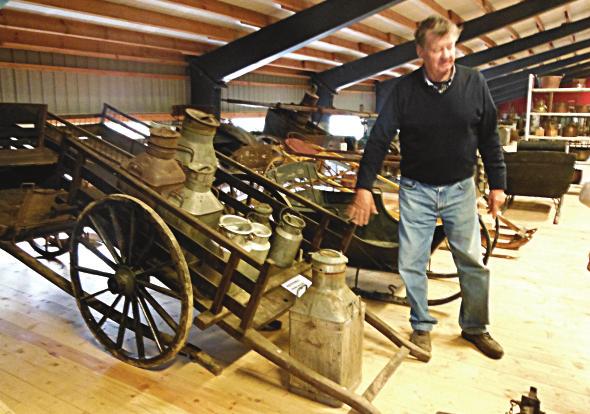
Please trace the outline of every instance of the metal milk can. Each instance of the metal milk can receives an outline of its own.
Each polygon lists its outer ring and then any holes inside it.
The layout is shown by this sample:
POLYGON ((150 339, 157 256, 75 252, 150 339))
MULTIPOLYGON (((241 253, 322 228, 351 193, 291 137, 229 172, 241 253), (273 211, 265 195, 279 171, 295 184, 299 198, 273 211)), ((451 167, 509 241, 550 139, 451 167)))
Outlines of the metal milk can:
POLYGON ((235 215, 228 214, 222 216, 219 221, 219 228, 223 235, 230 239, 241 247, 245 249, 246 244, 249 242, 249 237, 253 229, 252 223, 246 218, 235 215))
POLYGON ((220 124, 214 115, 210 114, 194 109, 188 108, 185 112, 185 117, 182 126, 181 137, 178 143, 176 157, 184 166, 190 166, 196 163, 210 165, 217 169, 217 160, 213 144, 213 139, 220 124))
POLYGON ((155 127, 150 129, 150 136, 148 139, 146 151, 139 154, 122 165, 123 167, 149 185, 157 189, 167 188, 171 186, 181 184, 185 181, 186 177, 181 167, 174 158, 178 141, 180 136, 177 132, 165 127, 155 127))
MULTIPOLYGON (((214 179, 214 168, 209 165, 196 165, 188 168, 187 179, 183 188, 172 192, 168 195, 168 200, 173 204, 193 215, 197 217, 211 227, 216 228, 223 211, 224 207, 211 190, 211 186, 214 179)), ((195 231, 191 228, 186 231, 194 238, 205 241, 206 237, 202 232, 195 231)))
POLYGON ((272 207, 268 204, 264 203, 260 203, 254 207, 253 211, 247 214, 247 218, 251 220, 254 223, 258 223, 262 224, 266 226, 270 229, 272 229, 270 222, 270 218, 273 212, 272 207))
MULTIPOLYGON (((244 247, 253 257, 261 261, 264 261, 268 255, 271 245, 269 241, 272 234, 271 229, 262 223, 252 223, 252 230, 244 247)), ((240 261, 238 265, 238 270, 255 282, 259 275, 259 271, 247 263, 240 261)))
MULTIPOLYGON (((253 228, 252 223, 246 218, 236 215, 227 214, 220 217, 218 227, 218 231, 236 244, 245 249, 249 241, 253 228)), ((226 263, 230 259, 231 252, 212 239, 207 239, 206 244, 209 250, 220 256, 226 263)), ((232 283, 229 288, 228 293, 233 294, 238 294, 241 290, 236 284, 232 283)), ((206 267, 202 270, 206 272, 212 271, 206 267)), ((215 295, 215 291, 209 291, 209 295, 215 295)), ((238 265, 243 264, 241 260, 238 265)))
POLYGON ((254 222, 252 225, 252 231, 250 234, 249 240, 246 246, 246 250, 250 252, 252 256, 256 258, 261 261, 264 261, 268 255, 271 246, 269 240, 272 234, 270 228, 263 224, 254 222))
POLYGON ((281 215, 280 221, 275 230, 269 257, 280 267, 289 267, 293 262, 299 250, 303 238, 302 231, 305 226, 305 221, 300 217, 294 214, 284 211, 281 215))
MULTIPOLYGON (((350 390, 356 388, 361 380, 364 304, 348 287, 345 282, 345 274, 347 258, 339 252, 331 249, 323 249, 312 254, 312 285, 295 303, 291 309, 289 318, 290 328, 290 355, 299 361, 350 390)), ((289 379, 289 386, 292 391, 332 406, 339 407, 343 403, 291 375, 289 379)))
MULTIPOLYGON (((271 230, 263 224, 257 223, 253 223, 246 218, 235 215, 223 215, 219 221, 219 228, 222 233, 253 256, 261 261, 265 260, 270 249, 270 244, 269 239, 272 234, 271 230)), ((237 270, 255 282, 259 275, 259 271, 244 261, 240 260, 237 266, 237 270)), ((219 250, 224 260, 229 260, 230 254, 227 250, 218 246, 215 242, 211 241, 219 250)), ((232 284, 229 290, 230 293, 237 293, 238 287, 232 284)))

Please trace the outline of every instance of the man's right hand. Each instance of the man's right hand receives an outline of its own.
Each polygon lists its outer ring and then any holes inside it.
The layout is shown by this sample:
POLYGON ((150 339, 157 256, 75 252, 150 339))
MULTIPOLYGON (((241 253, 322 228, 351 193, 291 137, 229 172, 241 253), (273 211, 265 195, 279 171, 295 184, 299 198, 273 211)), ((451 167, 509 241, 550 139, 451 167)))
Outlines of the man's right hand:
POLYGON ((360 226, 366 225, 369 221, 371 214, 378 214, 375 204, 372 192, 363 188, 358 188, 352 203, 347 207, 347 214, 352 222, 360 226))

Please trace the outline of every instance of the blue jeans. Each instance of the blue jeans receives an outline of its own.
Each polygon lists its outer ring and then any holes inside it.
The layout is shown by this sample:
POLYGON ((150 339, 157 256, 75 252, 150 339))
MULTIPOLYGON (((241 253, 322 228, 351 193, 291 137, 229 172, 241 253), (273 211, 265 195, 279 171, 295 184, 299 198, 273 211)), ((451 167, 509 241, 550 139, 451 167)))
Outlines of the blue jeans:
POLYGON ((464 332, 478 334, 486 331, 486 326, 489 322, 488 315, 489 271, 483 263, 480 231, 476 207, 476 193, 473 179, 469 178, 450 185, 436 186, 425 184, 402 176, 400 183, 399 200, 400 205, 399 248, 398 268, 406 287, 407 295, 411 307, 410 322, 414 330, 432 331, 432 326, 438 322, 428 312, 427 293, 428 280, 426 274, 437 217, 442 219, 444 228, 458 273, 462 296, 459 323, 464 332))

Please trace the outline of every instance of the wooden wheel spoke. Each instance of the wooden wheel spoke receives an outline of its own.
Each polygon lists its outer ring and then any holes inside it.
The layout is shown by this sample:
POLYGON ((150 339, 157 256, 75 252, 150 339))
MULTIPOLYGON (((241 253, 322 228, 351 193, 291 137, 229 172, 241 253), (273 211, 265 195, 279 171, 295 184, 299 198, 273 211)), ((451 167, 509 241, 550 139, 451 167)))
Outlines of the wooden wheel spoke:
POLYGON ((127 319, 128 309, 129 311, 130 299, 126 297, 125 296, 124 307, 123 311, 122 313, 117 337, 116 346, 117 349, 121 349, 122 347, 125 334, 127 319))
POLYGON ((154 244, 155 234, 151 231, 150 234, 146 241, 145 240, 144 246, 139 252, 139 253, 136 260, 135 258, 135 263, 141 264, 146 256, 149 252, 154 244))
POLYGON ((97 247, 93 245, 88 241, 81 238, 80 243, 83 245, 95 255, 108 265, 110 267, 114 270, 117 270, 118 267, 116 263, 115 263, 104 255, 103 253, 99 251, 97 247))
POLYGON ((162 340, 160 336, 160 332, 157 329, 156 324, 144 298, 142 296, 138 296, 140 308, 147 322, 155 342, 159 351, 163 353, 162 340))
POLYGON ((93 228, 101 239, 109 252, 117 264, 121 264, 121 259, 119 255, 116 251, 111 241, 107 236, 107 234, 102 226, 92 215, 87 215, 91 223, 93 228))
POLYGON ((178 329, 178 325, 174 320, 168 313, 156 300, 150 293, 145 290, 145 288, 139 288, 139 294, 145 298, 149 303, 152 307, 160 316, 166 323, 167 325, 175 331, 178 329))
POLYGON ((117 305, 123 296, 122 294, 119 294, 115 299, 111 305, 110 305, 108 310, 103 314, 103 316, 98 323, 98 327, 102 327, 102 326, 106 321, 108 319, 112 316, 114 312, 117 305))
POLYGON ((159 270, 162 270, 167 267, 172 267, 174 266, 174 262, 170 261, 171 262, 161 263, 151 267, 146 270, 138 271, 140 272, 135 273, 135 277, 137 278, 154 275, 154 274, 158 273, 159 270))
POLYGON ((94 298, 110 290, 107 288, 101 290, 91 294, 87 294, 79 298, 80 301, 86 301, 90 299, 94 298))
POLYGON ((115 241, 117 246, 118 246, 122 262, 125 263, 126 261, 126 255, 125 240, 123 235, 123 231, 118 218, 112 206, 108 205, 107 208, 109 212, 109 216, 111 220, 115 234, 115 241))
POLYGON ((145 358, 145 351, 143 339, 143 333, 141 323, 139 307, 137 298, 132 299, 132 310, 134 321, 134 327, 138 356, 141 358, 145 358))
POLYGON ((99 270, 85 267, 82 266, 72 265, 72 268, 76 269, 79 273, 80 272, 91 274, 98 276, 101 276, 109 278, 114 276, 114 274, 99 270))
POLYGON ((134 241, 136 229, 136 221, 135 208, 132 207, 130 212, 129 223, 129 233, 127 247, 128 248, 127 255, 127 261, 131 264, 133 248, 134 246, 134 241))
POLYGON ((160 293, 165 295, 176 299, 181 300, 180 296, 175 292, 170 289, 156 285, 146 281, 141 280, 137 280, 137 283, 143 286, 144 287, 149 288, 160 293))

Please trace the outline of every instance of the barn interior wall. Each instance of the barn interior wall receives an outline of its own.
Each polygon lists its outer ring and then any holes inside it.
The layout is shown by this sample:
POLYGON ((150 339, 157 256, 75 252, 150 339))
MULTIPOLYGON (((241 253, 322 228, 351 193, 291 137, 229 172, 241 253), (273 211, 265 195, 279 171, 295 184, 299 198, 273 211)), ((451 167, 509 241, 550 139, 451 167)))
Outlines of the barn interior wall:
MULTIPOLYGON (((103 103, 108 103, 128 113, 170 113, 172 106, 190 102, 190 86, 185 67, 159 64, 67 55, 56 53, 27 51, 11 49, 0 49, 0 102, 47 103, 50 111, 59 114, 90 114, 101 112, 103 103)), ((310 84, 307 78, 295 78, 252 73, 237 79, 222 89, 222 98, 228 98, 271 103, 299 103, 310 84)), ((335 96, 334 103, 336 107, 344 109, 374 111, 374 91, 367 87, 356 90, 346 90, 335 96)), ((264 108, 222 103, 222 112, 227 115, 258 116, 265 112, 264 108)))

